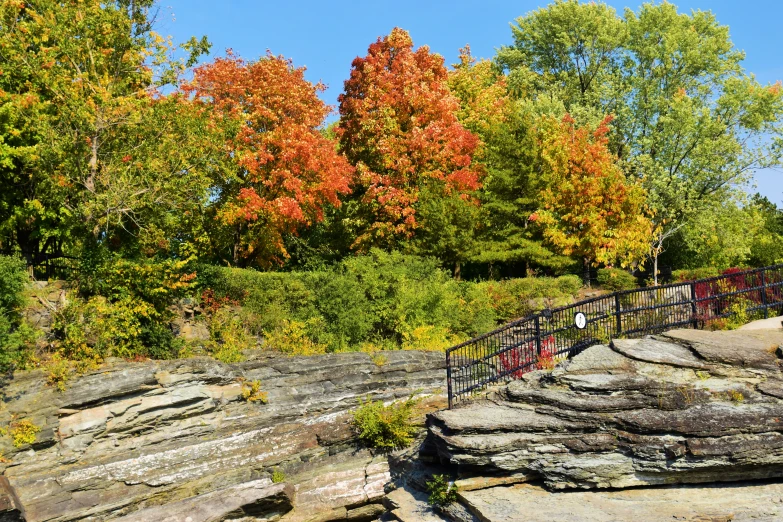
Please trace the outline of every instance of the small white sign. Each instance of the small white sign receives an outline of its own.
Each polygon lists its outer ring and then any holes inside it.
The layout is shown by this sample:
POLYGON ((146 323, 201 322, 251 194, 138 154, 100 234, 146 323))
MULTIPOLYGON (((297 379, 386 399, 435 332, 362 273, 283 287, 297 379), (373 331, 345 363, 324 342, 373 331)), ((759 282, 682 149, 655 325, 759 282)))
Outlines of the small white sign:
POLYGON ((574 322, 575 326, 579 329, 583 329, 586 327, 587 321, 585 314, 582 312, 576 312, 574 316, 574 322))

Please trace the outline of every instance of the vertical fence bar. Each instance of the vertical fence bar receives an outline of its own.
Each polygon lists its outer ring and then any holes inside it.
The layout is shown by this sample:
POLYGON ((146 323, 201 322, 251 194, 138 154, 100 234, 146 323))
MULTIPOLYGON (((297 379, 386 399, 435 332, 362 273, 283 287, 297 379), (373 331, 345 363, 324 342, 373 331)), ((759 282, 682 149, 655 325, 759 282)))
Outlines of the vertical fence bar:
POLYGON ((541 353, 542 345, 541 340, 540 321, 540 317, 537 313, 534 318, 535 336, 535 342, 536 346, 537 356, 540 357, 541 353))
POLYGON ((762 303, 764 310, 764 318, 767 319, 768 317, 767 289, 766 282, 765 271, 763 268, 760 272, 761 284, 761 293, 762 303))
POLYGON ((695 282, 690 282, 691 306, 692 324, 694 329, 698 329, 697 309, 697 305, 696 286, 695 282))
POLYGON ((616 328, 618 336, 622 334, 621 311, 621 303, 619 294, 615 294, 615 302, 616 324, 616 328))
POLYGON ((452 371, 451 362, 450 351, 447 350, 446 355, 446 362, 447 384, 447 388, 448 408, 452 410, 453 404, 452 378, 452 371))

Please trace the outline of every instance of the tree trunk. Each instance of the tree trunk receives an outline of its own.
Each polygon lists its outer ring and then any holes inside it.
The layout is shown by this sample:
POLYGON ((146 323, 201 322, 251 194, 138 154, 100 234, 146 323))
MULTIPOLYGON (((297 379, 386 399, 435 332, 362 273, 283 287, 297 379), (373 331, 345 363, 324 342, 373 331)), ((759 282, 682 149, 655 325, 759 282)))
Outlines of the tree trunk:
POLYGON ((654 282, 654 286, 658 286, 658 251, 656 250, 654 254, 654 264, 653 268, 654 282))
POLYGON ((456 263, 455 261, 454 274, 454 279, 458 281, 461 279, 461 264, 458 260, 456 263))
POLYGON ((591 287, 590 280, 590 261, 586 256, 583 260, 583 271, 584 269, 583 275, 585 286, 589 288, 591 287))

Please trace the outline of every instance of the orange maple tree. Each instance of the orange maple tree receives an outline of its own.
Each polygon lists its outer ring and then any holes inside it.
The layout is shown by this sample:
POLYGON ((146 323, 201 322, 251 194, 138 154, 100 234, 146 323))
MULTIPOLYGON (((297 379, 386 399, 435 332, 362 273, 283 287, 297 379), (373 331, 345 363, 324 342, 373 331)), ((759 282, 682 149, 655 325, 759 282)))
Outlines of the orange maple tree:
POLYGON ((460 103, 450 92, 447 84, 448 74, 442 57, 432 53, 426 45, 414 50, 411 38, 406 31, 396 28, 369 46, 368 55, 353 60, 350 78, 345 83, 345 92, 338 97, 341 118, 337 131, 342 150, 357 169, 357 193, 369 215, 355 245, 360 248, 376 244, 389 244, 396 238, 412 236, 417 226, 416 207, 421 189, 431 186, 448 194, 457 193, 465 194, 480 187, 480 170, 473 162, 473 156, 478 144, 478 138, 459 123, 456 115, 460 103))
POLYGON ((648 252, 653 227, 645 209, 646 195, 639 183, 626 179, 618 164, 615 156, 609 151, 607 134, 612 117, 607 117, 593 130, 583 126, 577 126, 570 114, 559 120, 552 117, 542 117, 538 127, 541 165, 540 178, 540 210, 530 216, 529 220, 543 226, 544 237, 565 255, 583 258, 586 269, 599 263, 608 265, 619 264, 624 267, 645 257, 648 252))
POLYGON ((214 190, 217 221, 230 228, 231 258, 235 264, 243 266, 254 264, 266 265, 287 255, 283 242, 283 234, 296 232, 299 228, 322 220, 325 205, 340 206, 339 195, 349 193, 354 170, 343 156, 337 152, 335 142, 323 136, 319 129, 331 109, 317 97, 325 86, 308 82, 304 77, 304 68, 293 66, 290 60, 270 54, 254 62, 247 62, 229 52, 227 56, 195 69, 193 80, 183 87, 184 91, 209 110, 211 130, 222 136, 222 146, 227 166, 221 170, 214 190))

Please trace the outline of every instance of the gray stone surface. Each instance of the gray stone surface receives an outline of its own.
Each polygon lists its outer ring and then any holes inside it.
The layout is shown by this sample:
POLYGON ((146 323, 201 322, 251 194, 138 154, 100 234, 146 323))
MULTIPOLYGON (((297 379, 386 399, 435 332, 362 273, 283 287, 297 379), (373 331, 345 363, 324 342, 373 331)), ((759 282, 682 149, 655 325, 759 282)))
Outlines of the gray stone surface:
POLYGON ((610 346, 593 346, 553 370, 536 372, 510 384, 492 400, 469 402, 456 409, 432 413, 428 420, 432 441, 442 462, 458 468, 465 477, 520 477, 541 481, 551 489, 584 488, 624 488, 651 485, 765 479, 783 476, 783 377, 774 349, 783 339, 782 331, 708 332, 682 330, 637 340, 617 340, 610 346))
POLYGON ((439 393, 445 388, 444 354, 427 352, 385 352, 387 362, 379 366, 365 353, 334 354, 314 357, 289 357, 261 355, 247 362, 227 365, 208 358, 134 363, 116 360, 69 383, 69 388, 61 393, 46 385, 43 371, 18 372, 2 389, 4 402, 0 414, 0 427, 26 418, 42 428, 33 444, 15 448, 8 436, 0 437, 0 451, 6 459, 0 466, 6 487, 0 484, 0 520, 22 510, 27 521, 112 520, 121 517, 131 520, 264 520, 304 521, 322 515, 331 520, 363 520, 375 513, 391 476, 386 455, 375 455, 358 444, 351 426, 351 412, 365 396, 390 402, 419 390, 427 396, 421 404, 421 424, 424 412, 443 407, 445 400, 439 393), (247 402, 241 398, 242 381, 259 379, 269 403, 247 402), (285 473, 285 483, 270 484, 274 469, 285 473))
POLYGON ((778 316, 776 317, 771 317, 767 319, 763 319, 751 322, 740 327, 737 329, 741 331, 750 330, 762 330, 779 329, 783 329, 783 316, 778 316))
POLYGON ((783 520, 783 484, 734 483, 721 486, 716 485, 703 487, 689 486, 654 488, 636 488, 623 491, 550 492, 543 488, 527 484, 460 493, 462 500, 480 520, 494 522, 516 522, 520 521, 539 522, 618 522, 633 521, 656 522, 686 521, 693 522, 739 522, 744 521, 769 522, 783 520))

